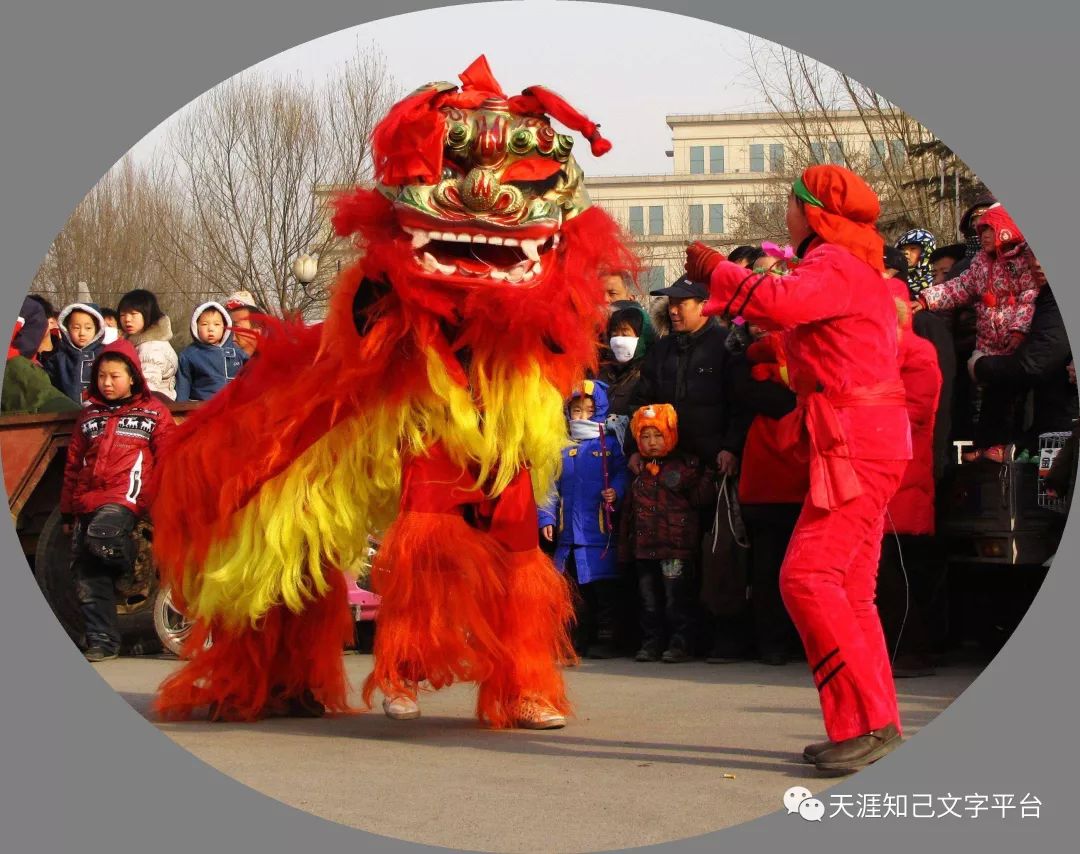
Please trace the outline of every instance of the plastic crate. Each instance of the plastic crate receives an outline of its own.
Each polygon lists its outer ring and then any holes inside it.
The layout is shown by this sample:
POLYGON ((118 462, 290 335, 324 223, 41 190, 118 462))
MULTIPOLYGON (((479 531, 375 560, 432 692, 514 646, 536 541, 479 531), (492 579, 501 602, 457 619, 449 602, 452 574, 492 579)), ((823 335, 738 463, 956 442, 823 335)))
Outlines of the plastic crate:
POLYGON ((1052 497, 1047 492, 1046 480, 1057 454, 1071 435, 1071 432, 1052 432, 1040 434, 1039 439, 1038 494, 1037 501, 1039 507, 1062 513, 1067 513, 1067 503, 1065 497, 1052 497))

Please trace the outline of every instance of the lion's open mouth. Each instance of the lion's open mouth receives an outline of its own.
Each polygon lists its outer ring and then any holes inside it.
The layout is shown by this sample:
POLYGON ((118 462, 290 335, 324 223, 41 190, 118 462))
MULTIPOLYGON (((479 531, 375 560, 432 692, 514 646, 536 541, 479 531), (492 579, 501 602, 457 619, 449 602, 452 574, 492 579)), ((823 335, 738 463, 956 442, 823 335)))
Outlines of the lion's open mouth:
POLYGON ((543 257, 558 245, 560 238, 559 234, 540 239, 526 239, 470 232, 433 231, 406 226, 405 231, 412 237, 412 245, 417 263, 430 275, 459 276, 520 284, 529 282, 543 273, 543 257))

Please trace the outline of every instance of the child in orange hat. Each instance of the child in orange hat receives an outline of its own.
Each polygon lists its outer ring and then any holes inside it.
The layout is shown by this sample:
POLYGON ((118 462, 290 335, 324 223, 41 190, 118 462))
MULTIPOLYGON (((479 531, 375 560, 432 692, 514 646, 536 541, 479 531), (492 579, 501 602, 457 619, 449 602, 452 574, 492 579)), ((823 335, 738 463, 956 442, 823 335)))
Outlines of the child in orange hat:
POLYGON ((624 505, 620 535, 620 559, 635 564, 638 579, 642 644, 635 658, 639 661, 683 662, 690 659, 695 595, 695 558, 700 550, 701 530, 699 509, 710 505, 716 498, 715 477, 699 458, 678 449, 677 411, 669 404, 651 404, 637 409, 629 425, 645 465, 634 480, 624 505))

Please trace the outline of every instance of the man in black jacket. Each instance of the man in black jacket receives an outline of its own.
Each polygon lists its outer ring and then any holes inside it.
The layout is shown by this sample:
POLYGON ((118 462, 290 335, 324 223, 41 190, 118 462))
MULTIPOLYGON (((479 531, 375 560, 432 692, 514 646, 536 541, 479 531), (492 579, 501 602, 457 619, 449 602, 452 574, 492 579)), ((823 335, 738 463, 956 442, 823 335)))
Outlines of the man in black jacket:
MULTIPOLYGON (((672 333, 657 341, 646 354, 641 376, 630 398, 631 411, 650 403, 670 403, 675 407, 678 417, 679 448, 696 456, 723 474, 737 475, 744 440, 753 414, 738 405, 736 388, 742 388, 749 379, 749 368, 744 356, 731 354, 725 345, 727 331, 715 318, 703 316, 702 310, 708 295, 708 287, 682 277, 669 287, 652 291, 651 295, 667 297, 672 333)), ((743 658, 751 632, 749 611, 744 606, 741 613, 720 620, 711 627, 714 654, 721 646, 731 658, 743 658)), ((629 446, 630 467, 635 474, 640 471, 641 457, 629 446)), ((711 527, 713 514, 711 509, 703 523, 711 527)))
POLYGON ((631 397, 631 410, 650 403, 671 403, 678 413, 680 447, 702 459, 706 464, 715 465, 721 473, 735 474, 749 422, 747 414, 739 411, 732 393, 733 385, 748 369, 744 356, 732 356, 725 346, 727 332, 716 319, 704 316, 701 311, 709 292, 705 286, 682 277, 669 287, 652 291, 652 296, 667 296, 672 333, 659 340, 646 355, 641 377, 631 397))

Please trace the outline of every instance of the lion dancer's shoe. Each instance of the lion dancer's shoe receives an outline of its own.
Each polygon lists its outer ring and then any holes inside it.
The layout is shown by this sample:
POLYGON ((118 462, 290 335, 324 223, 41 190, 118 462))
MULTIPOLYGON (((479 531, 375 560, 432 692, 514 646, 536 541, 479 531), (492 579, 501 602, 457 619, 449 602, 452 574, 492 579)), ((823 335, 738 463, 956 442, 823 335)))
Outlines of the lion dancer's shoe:
POLYGON ((294 613, 282 604, 271 608, 256 628, 246 624, 233 628, 216 621, 210 626, 198 622, 185 645, 186 664, 163 682, 153 708, 165 719, 188 719, 205 709, 210 720, 251 721, 270 716, 320 717, 327 712, 350 712, 343 649, 353 636, 353 620, 347 597, 346 577, 338 572, 327 573, 328 591, 312 600, 301 613, 294 613), (212 636, 212 645, 205 646, 208 633, 212 636))
POLYGON ((475 477, 450 459, 442 445, 434 445, 426 456, 409 458, 405 464, 400 514, 383 540, 372 571, 373 589, 382 597, 374 650, 375 666, 364 687, 364 698, 369 706, 376 687, 385 695, 384 712, 395 720, 419 716, 415 690, 422 681, 438 689, 460 680, 480 683, 476 715, 494 727, 554 728, 564 725, 569 706, 559 665, 574 659, 568 628, 573 612, 568 584, 538 548, 535 506, 528 471, 520 470, 499 497, 489 500, 475 485, 475 477))

